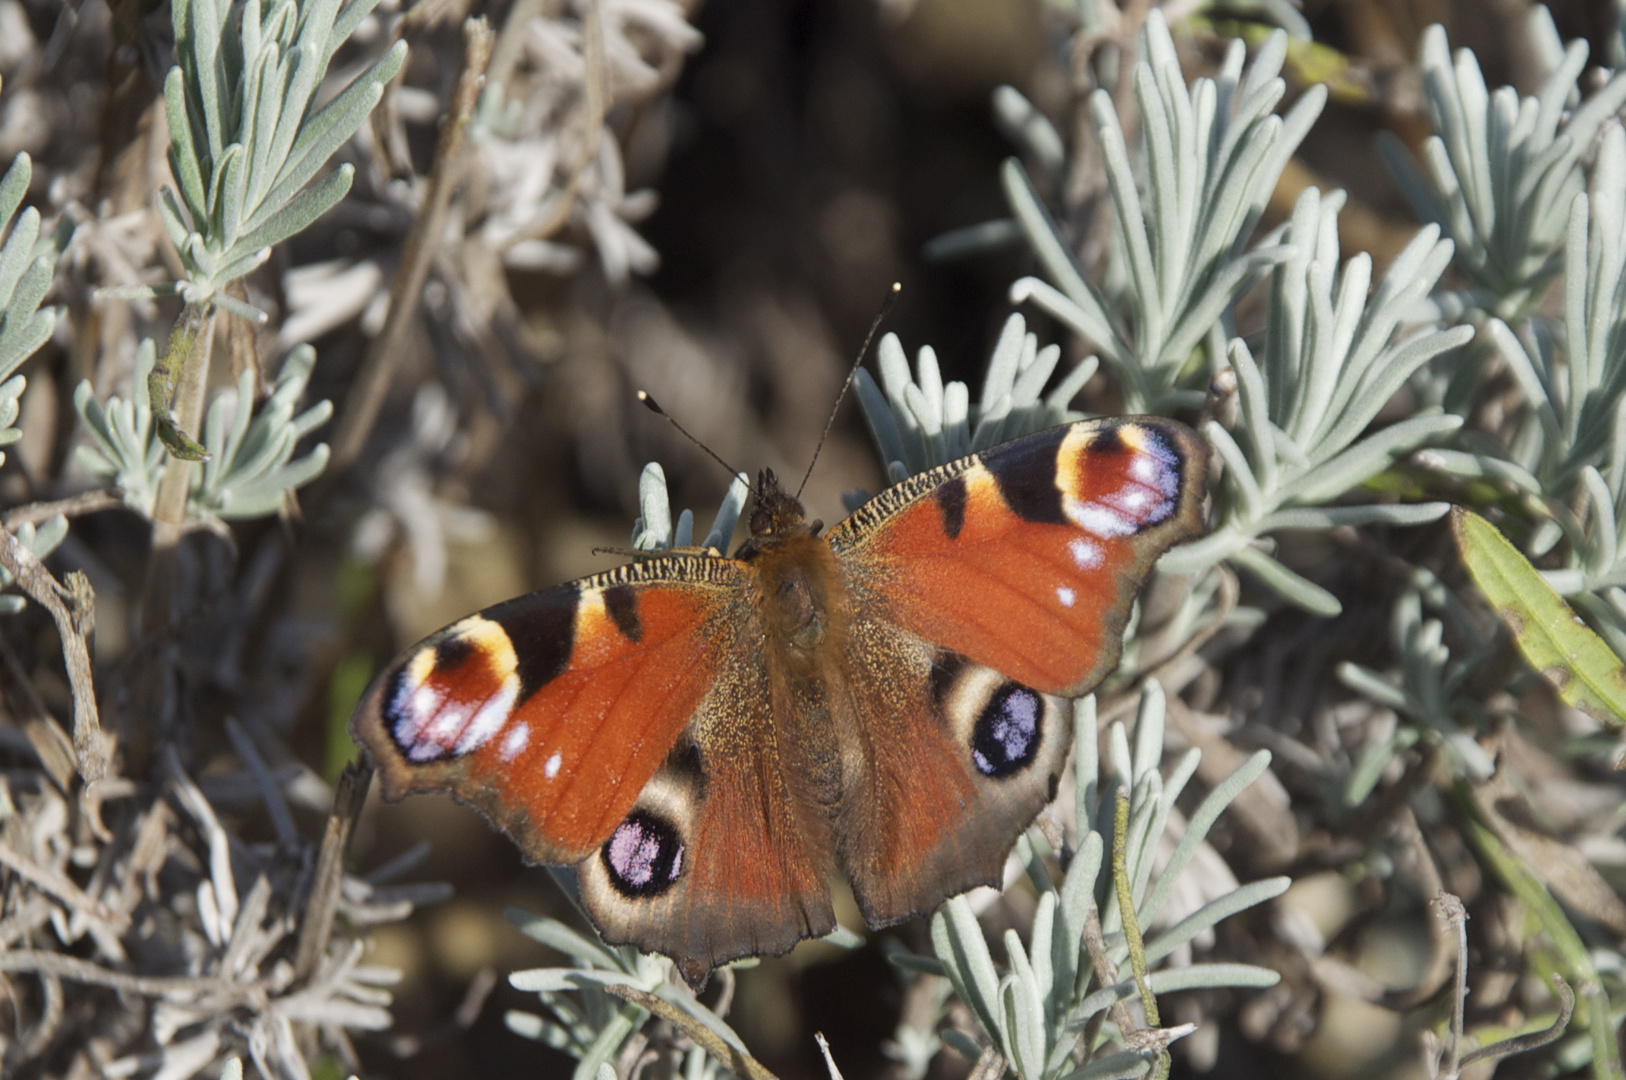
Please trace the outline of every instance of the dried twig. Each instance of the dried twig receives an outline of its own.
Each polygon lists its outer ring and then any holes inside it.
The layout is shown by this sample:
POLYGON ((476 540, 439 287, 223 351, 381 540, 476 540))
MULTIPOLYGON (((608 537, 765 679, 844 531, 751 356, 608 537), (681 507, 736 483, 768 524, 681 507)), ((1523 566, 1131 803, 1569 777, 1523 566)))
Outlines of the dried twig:
POLYGON ((117 494, 106 490, 96 489, 58 500, 37 502, 14 508, 6 512, 3 519, 5 529, 13 531, 26 524, 41 524, 59 515, 72 519, 76 517, 121 507, 125 504, 117 494))
POLYGON ((296 979, 306 980, 314 975, 326 950, 340 898, 344 858, 352 832, 366 798, 373 774, 371 764, 351 762, 343 771, 335 791, 333 808, 328 821, 297 947, 295 962, 296 979))
MULTIPOLYGON (((1449 924, 1443 919, 1428 919, 1431 941, 1430 959, 1423 978, 1410 990, 1386 990, 1379 1003, 1385 1007, 1397 1011, 1413 1008, 1432 998, 1451 976, 1455 938, 1449 931, 1449 924)), ((1411 867, 1423 895, 1437 895, 1444 891, 1444 883, 1432 852, 1410 806, 1401 809, 1396 822, 1406 849, 1412 856, 1411 867)), ((1430 759, 1438 752, 1430 746, 1425 752, 1430 759)), ((1432 768, 1422 771, 1433 773, 1432 768)))
POLYGON ((671 1003, 655 995, 630 986, 610 984, 603 987, 606 991, 667 1021, 700 1046, 711 1056, 738 1076, 751 1080, 776 1080, 773 1074, 753 1057, 728 1044, 714 1031, 671 1003))
POLYGON ((87 578, 80 572, 71 572, 65 589, 33 554, 7 530, 0 529, 0 563, 12 574, 27 594, 50 612, 57 627, 74 703, 73 741, 78 772, 87 786, 99 782, 106 773, 106 749, 102 738, 87 640, 94 626, 93 594, 87 578))
POLYGON ((830 1080, 844 1080, 834 1060, 827 1040, 822 1032, 816 1032, 814 1038, 824 1060, 830 1080))
POLYGON ((52 868, 39 865, 21 853, 12 850, 0 842, 0 865, 49 894, 77 913, 117 931, 128 929, 130 921, 128 915, 110 909, 84 892, 74 883, 52 868))
MULTIPOLYGON (((1106 950, 1097 906, 1092 899, 1087 907, 1081 936, 1098 983, 1103 987, 1114 986, 1118 981, 1117 967, 1106 950)), ((1104 1013, 1097 1013, 1091 1023, 1098 1023, 1101 1018, 1109 1016, 1120 1032, 1126 1035, 1140 1029, 1141 1025, 1137 1022, 1123 999, 1118 999, 1112 1003, 1104 1013)), ((1088 1027, 1084 1034, 1090 1034, 1088 1027)))
MULTIPOLYGON (((186 513, 191 490, 193 462, 170 453, 158 484, 152 516, 152 537, 140 607, 141 638, 149 646, 155 646, 139 669, 135 713, 143 718, 141 723, 128 723, 124 762, 127 775, 143 776, 149 768, 154 744, 168 726, 163 697, 172 661, 163 646, 171 636, 178 549, 187 528, 186 513)), ((183 434, 194 432, 201 434, 215 328, 215 309, 206 302, 187 303, 171 334, 165 359, 176 380, 171 426, 183 434)), ((155 410, 169 399, 164 395, 151 401, 155 410)))
POLYGON ((1448 1059, 1443 1075, 1454 1079, 1460 1072, 1461 1050, 1464 1028, 1464 1007, 1467 994, 1467 974, 1468 966, 1466 924, 1468 917, 1465 907, 1458 896, 1442 891, 1430 902, 1437 916, 1450 926, 1456 936, 1456 975, 1447 1049, 1448 1059))
POLYGON ((1465 1067, 1480 1061, 1495 1059, 1536 1049, 1554 1041, 1562 1035, 1573 1015, 1575 1003, 1575 994, 1561 975, 1554 973, 1551 977, 1560 1000, 1560 1011, 1553 1023, 1544 1029, 1511 1038, 1474 1050, 1463 1057, 1461 1064, 1465 1067))
POLYGON ((335 477, 357 460, 373 428, 398 368, 405 332, 415 316, 435 249, 440 240, 450 199, 461 181, 467 131, 479 98, 492 48, 492 33, 484 18, 472 18, 465 21, 462 65, 449 113, 442 128, 422 204, 404 246, 400 267, 391 285, 388 313, 384 327, 371 344, 337 422, 328 477, 335 477))
POLYGON ((265 991, 258 984, 240 983, 213 977, 147 976, 116 972, 73 956, 42 950, 15 950, 0 952, 0 972, 40 972, 69 980, 103 986, 128 993, 188 1000, 210 996, 220 1008, 251 1000, 265 991))
POLYGON ((967 1080, 999 1080, 1004 1075, 1007 1063, 1004 1057, 994 1047, 986 1047, 972 1068, 967 1080))

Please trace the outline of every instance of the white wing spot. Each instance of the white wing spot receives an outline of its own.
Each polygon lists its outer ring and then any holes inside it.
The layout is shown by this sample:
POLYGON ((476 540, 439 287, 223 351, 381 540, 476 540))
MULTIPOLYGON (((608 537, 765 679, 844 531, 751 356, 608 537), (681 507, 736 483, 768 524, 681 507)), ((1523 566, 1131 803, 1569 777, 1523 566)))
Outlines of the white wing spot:
POLYGON ((560 752, 555 752, 545 762, 543 771, 546 779, 550 780, 556 777, 560 769, 562 762, 562 758, 560 752))
POLYGON ((518 695, 518 677, 511 675, 485 700, 477 702, 456 699, 432 683, 424 682, 411 689, 399 691, 388 712, 395 741, 410 761, 421 763, 472 752, 494 737, 506 721, 518 695))
POLYGON ((1076 565, 1081 569, 1089 570, 1098 568, 1102 565, 1103 557, 1101 550, 1095 545, 1081 538, 1077 538, 1069 542, 1069 550, 1076 565))
POLYGON ((404 723, 408 729, 405 733, 412 742, 421 736, 423 727, 438 711, 440 703, 440 696, 430 684, 425 683, 420 685, 408 695, 404 704, 397 702, 396 709, 401 715, 399 721, 404 723))
POLYGON ((521 753, 528 744, 530 735, 529 725, 525 723, 519 723, 504 737, 500 750, 500 758, 505 762, 511 761, 521 753))
POLYGON ((1168 498, 1173 498, 1179 491, 1178 456, 1165 450, 1161 451, 1156 447, 1148 447, 1147 452, 1136 455, 1129 468, 1130 475, 1136 480, 1156 489, 1168 498))
POLYGON ((1069 497, 1064 499, 1064 511, 1068 518, 1081 528, 1099 537, 1108 538, 1131 535, 1137 531, 1136 525, 1121 514, 1098 502, 1083 502, 1069 497))
POLYGON ((1067 608, 1073 607, 1076 601, 1076 593, 1070 588, 1064 586, 1057 588, 1056 593, 1058 599, 1062 605, 1067 608))
POLYGON ((483 745, 496 735, 506 721, 517 699, 519 684, 517 676, 510 675, 497 692, 485 700, 473 714, 458 740, 454 752, 458 754, 469 753, 483 745))
POLYGON ((1116 495, 1115 501, 1119 508, 1137 514, 1146 508, 1151 501, 1151 495, 1143 488, 1126 488, 1116 495))
POLYGON ((444 701, 431 723, 420 732, 420 746, 427 744, 432 746, 437 757, 446 752, 448 747, 455 743, 470 717, 470 710, 464 702, 444 701))

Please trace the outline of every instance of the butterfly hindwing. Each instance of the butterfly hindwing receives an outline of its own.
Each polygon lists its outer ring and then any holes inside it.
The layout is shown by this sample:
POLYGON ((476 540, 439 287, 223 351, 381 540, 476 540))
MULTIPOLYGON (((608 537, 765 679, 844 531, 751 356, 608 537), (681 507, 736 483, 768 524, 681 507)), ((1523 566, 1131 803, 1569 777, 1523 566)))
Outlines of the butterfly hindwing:
POLYGON ((943 899, 980 885, 998 885, 1004 861, 1015 838, 1053 797, 1070 746, 1070 711, 1064 699, 1034 691, 985 666, 922 641, 891 626, 859 617, 850 628, 848 670, 853 703, 867 744, 849 783, 839 829, 841 861, 867 922, 880 927, 935 908, 943 899))
POLYGON ((803 939, 833 931, 835 921, 825 880, 834 863, 828 849, 828 824, 807 820, 791 783, 797 774, 795 754, 772 711, 766 671, 736 636, 734 659, 719 675, 678 749, 640 794, 630 814, 595 855, 578 867, 583 903, 606 941, 670 955, 691 985, 700 982, 711 968, 740 956, 781 954, 803 939))

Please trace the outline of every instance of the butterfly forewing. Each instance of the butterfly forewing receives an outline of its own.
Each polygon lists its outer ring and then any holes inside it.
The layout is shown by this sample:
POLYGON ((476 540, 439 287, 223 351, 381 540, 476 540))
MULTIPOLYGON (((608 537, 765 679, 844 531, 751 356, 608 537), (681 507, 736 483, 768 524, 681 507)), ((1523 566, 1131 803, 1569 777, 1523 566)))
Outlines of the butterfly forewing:
POLYGON ((377 764, 387 798, 440 789, 478 808, 513 837, 531 861, 570 864, 588 856, 607 840, 669 754, 705 696, 742 614, 738 607, 749 594, 740 565, 719 558, 672 556, 653 559, 505 602, 453 624, 404 653, 375 681, 352 718, 352 733, 377 764))
POLYGON ((847 571, 856 611, 971 659, 1045 693, 1076 696, 1086 693, 1116 665, 1130 606, 1156 558, 1175 543, 1199 533, 1207 448, 1190 429, 1171 421, 1145 418, 1080 422, 1018 439, 911 479, 877 497, 832 532, 830 541, 847 571))

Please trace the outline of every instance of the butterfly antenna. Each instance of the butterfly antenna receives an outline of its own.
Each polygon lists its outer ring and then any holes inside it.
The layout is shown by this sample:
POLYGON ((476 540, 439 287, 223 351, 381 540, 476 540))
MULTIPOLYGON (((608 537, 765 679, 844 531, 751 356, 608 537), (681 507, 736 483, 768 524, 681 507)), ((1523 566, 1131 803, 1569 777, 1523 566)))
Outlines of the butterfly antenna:
MULTIPOLYGON (((706 454, 729 472, 731 479, 737 479, 741 474, 698 438, 689 432, 674 418, 669 414, 644 389, 636 392, 637 400, 652 412, 666 419, 680 434, 702 450, 706 454)), ((748 485, 750 493, 754 496, 757 492, 755 485, 748 485)))
POLYGON ((901 289, 901 283, 894 282, 881 307, 870 327, 854 361, 850 367, 840 392, 831 410, 806 472, 796 492, 798 500, 806 485, 831 430, 840 406, 867 354, 874 337, 882 323, 894 306, 901 289))

